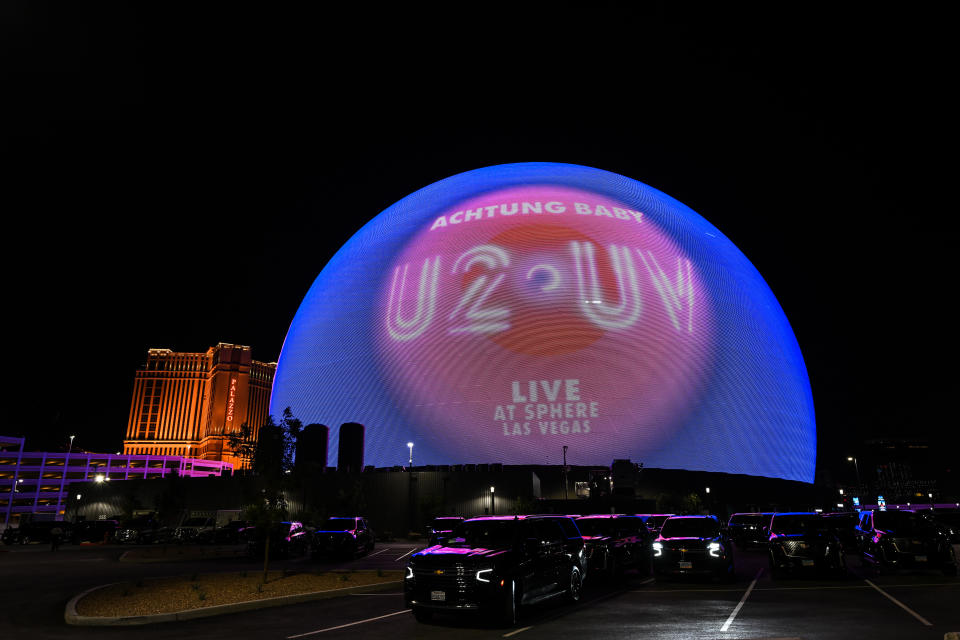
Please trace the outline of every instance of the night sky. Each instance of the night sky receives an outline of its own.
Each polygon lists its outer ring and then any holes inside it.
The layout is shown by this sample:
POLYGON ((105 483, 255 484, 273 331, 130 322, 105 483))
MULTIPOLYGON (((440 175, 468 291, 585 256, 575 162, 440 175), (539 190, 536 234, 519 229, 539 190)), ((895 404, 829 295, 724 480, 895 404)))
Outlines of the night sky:
POLYGON ((727 235, 763 274, 793 326, 808 368, 817 412, 820 468, 841 473, 863 437, 925 436, 940 446, 955 446, 955 311, 951 310, 955 205, 934 195, 952 176, 956 124, 946 96, 955 82, 943 16, 802 8, 804 12, 692 7, 550 15, 469 15, 283 12, 273 7, 184 10, 23 2, 0 6, 5 111, 2 123, 7 398, 0 433, 27 436, 29 449, 60 448, 76 433, 76 446, 93 451, 118 451, 126 426, 133 376, 151 346, 199 352, 220 341, 251 345, 256 360, 276 361, 290 321, 310 284, 337 249, 378 212, 420 187, 465 170, 506 162, 551 161, 589 165, 640 180, 686 203, 727 235))

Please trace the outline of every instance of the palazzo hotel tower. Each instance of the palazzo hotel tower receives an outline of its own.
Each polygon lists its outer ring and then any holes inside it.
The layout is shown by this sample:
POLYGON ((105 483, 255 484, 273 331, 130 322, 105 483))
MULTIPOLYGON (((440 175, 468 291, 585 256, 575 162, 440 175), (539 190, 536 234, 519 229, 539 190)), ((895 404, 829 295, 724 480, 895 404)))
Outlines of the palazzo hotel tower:
POLYGON ((226 436, 247 422, 253 430, 255 438, 259 427, 268 420, 270 395, 277 363, 264 363, 252 360, 250 347, 225 343, 220 343, 203 353, 185 353, 153 348, 148 351, 146 364, 136 375, 124 447, 124 454, 177 455, 232 463, 238 469, 245 464, 231 452, 226 436))

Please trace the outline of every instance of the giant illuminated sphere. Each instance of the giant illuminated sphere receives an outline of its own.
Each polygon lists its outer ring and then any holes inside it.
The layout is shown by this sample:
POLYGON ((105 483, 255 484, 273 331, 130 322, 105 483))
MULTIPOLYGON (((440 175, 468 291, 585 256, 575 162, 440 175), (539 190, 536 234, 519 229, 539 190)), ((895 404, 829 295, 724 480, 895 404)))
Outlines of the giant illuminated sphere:
POLYGON ((614 458, 629 458, 653 467, 750 474, 813 482, 816 434, 812 397, 802 356, 786 317, 766 283, 745 256, 713 226, 686 206, 642 183, 601 170, 568 164, 527 163, 488 167, 441 180, 399 201, 364 226, 325 266, 304 299, 286 335, 274 382, 270 412, 277 415, 288 405, 300 420, 335 425, 355 421, 366 425, 365 464, 387 466, 405 463, 413 441, 417 464, 500 462, 507 464, 559 464, 564 445, 571 465, 609 465, 614 458))

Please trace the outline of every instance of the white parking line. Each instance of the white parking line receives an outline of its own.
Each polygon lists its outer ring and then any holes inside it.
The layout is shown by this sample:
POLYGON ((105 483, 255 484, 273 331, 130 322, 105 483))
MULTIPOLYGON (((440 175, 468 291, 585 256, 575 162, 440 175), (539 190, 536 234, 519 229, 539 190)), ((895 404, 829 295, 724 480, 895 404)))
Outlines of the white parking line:
POLYGON ((763 571, 762 567, 758 572, 741 599, 727 620, 721 628, 721 632, 726 632, 733 622, 749 596, 763 571))
POLYGON ((372 553, 367 554, 367 557, 371 557, 387 551, 391 550, 390 548, 386 548, 379 551, 372 553))
POLYGON ((405 610, 395 612, 372 618, 336 626, 299 634, 288 636, 286 640, 292 640, 294 639, 349 627, 401 614, 406 613, 410 613, 411 609, 403 609, 405 610))
POLYGON ((518 634, 522 632, 530 629, 534 627, 532 626, 528 626, 510 632, 503 635, 502 637, 505 638, 518 634))
POLYGON ((927 620, 901 602, 885 591, 868 579, 864 581, 891 601, 900 607, 926 626, 933 626, 932 623, 927 620))
POLYGON ((418 549, 417 548, 416 546, 409 551, 401 556, 395 559, 394 561, 398 561, 406 557, 411 554, 418 549))

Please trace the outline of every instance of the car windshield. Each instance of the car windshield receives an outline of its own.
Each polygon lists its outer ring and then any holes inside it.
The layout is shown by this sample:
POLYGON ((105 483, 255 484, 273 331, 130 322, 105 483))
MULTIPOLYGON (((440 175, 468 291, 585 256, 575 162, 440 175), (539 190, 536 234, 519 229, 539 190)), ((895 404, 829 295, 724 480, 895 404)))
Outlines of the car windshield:
POLYGON ((614 520, 607 518, 587 518, 577 520, 578 527, 582 535, 589 536, 605 536, 614 535, 615 529, 614 520))
POLYGON ((648 527, 655 527, 653 528, 661 527, 664 523, 670 516, 666 515, 654 515, 647 518, 646 523, 648 527))
POLYGON ((947 524, 955 525, 960 524, 960 512, 947 512, 943 513, 936 513, 934 517, 938 521, 947 524))
POLYGON ((461 523, 454 530, 451 538, 446 544, 451 547, 488 548, 499 548, 513 545, 517 535, 517 521, 511 520, 476 520, 461 523))
POLYGON ((330 518, 325 525, 325 530, 332 531, 348 531, 356 529, 356 518, 330 518))
POLYGON ((730 517, 729 524, 734 525, 757 524, 761 524, 765 518, 769 517, 759 513, 753 513, 749 514, 736 514, 730 517))
POLYGON ((436 518, 433 522, 432 528, 436 531, 451 531, 463 520, 460 518, 436 518))
POLYGON ((857 514, 853 513, 847 514, 832 514, 828 516, 825 516, 827 524, 839 528, 853 528, 858 524, 859 518, 857 514))
POLYGON ((926 529, 930 528, 930 521, 922 515, 917 513, 890 511, 883 511, 874 513, 874 527, 881 530, 888 531, 897 535, 912 535, 926 529))
POLYGON ((771 532, 781 535, 797 535, 814 532, 826 528, 826 524, 821 517, 815 514, 795 514, 791 515, 778 515, 774 516, 771 524, 771 532))
POLYGON ((665 521, 661 530, 661 536, 665 538, 678 537, 713 537, 719 534, 719 522, 711 518, 670 518, 665 521))

